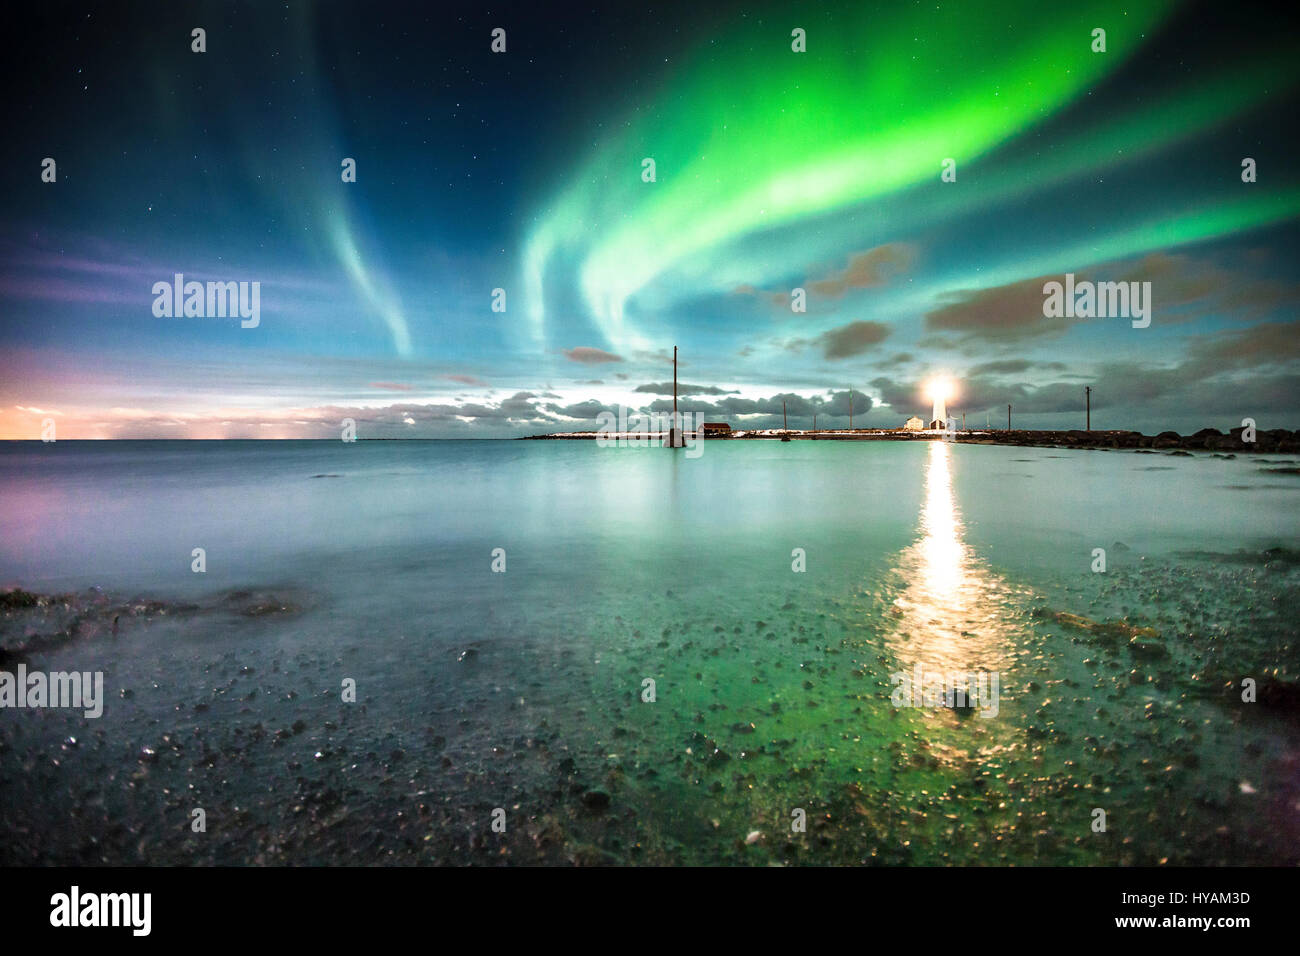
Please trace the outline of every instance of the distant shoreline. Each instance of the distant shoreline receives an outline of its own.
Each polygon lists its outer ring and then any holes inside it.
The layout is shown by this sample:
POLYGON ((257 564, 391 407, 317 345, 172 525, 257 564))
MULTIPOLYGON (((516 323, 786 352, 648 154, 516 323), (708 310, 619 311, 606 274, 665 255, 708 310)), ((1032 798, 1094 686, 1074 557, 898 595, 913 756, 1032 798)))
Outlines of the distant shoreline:
MULTIPOLYGON (((1243 441, 1241 427, 1226 433, 1207 427, 1187 436, 1168 431, 1153 435, 1124 430, 959 430, 948 432, 937 430, 918 431, 869 429, 805 430, 738 430, 726 436, 707 436, 704 441, 778 440, 787 435, 792 440, 844 441, 921 441, 950 440, 956 443, 973 444, 1113 450, 1200 451, 1300 454, 1300 433, 1283 429, 1257 430, 1254 442, 1243 441)), ((526 436, 518 440, 594 440, 598 438, 662 442, 667 437, 663 432, 641 433, 568 432, 526 436)), ((686 439, 696 441, 696 432, 685 432, 686 439)))

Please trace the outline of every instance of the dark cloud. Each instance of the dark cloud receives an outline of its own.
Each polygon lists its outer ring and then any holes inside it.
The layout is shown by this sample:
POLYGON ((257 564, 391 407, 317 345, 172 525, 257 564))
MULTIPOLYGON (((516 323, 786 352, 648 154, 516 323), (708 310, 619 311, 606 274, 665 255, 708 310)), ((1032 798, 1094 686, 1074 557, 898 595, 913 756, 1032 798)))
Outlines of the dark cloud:
POLYGON ((1002 375, 1020 374, 1035 369, 1052 372, 1064 372, 1070 367, 1060 362, 1051 362, 1033 361, 1025 359, 1008 359, 987 362, 974 365, 967 369, 967 376, 1002 375))
MULTIPOLYGON (((795 393, 780 393, 767 398, 752 399, 737 397, 726 397, 714 402, 698 398, 688 398, 678 402, 679 410, 685 412, 699 412, 725 419, 740 417, 751 419, 762 416, 759 421, 747 420, 742 424, 748 428, 767 428, 780 426, 783 406, 790 419, 810 420, 815 413, 824 420, 837 417, 847 418, 849 411, 849 390, 808 397, 795 393)), ((872 399, 861 391, 853 390, 852 409, 855 417, 866 414, 872 407, 872 399)), ((650 411, 672 412, 672 399, 657 399, 646 408, 650 411)))
POLYGON ((972 339, 993 342, 1018 342, 1030 339, 1062 335, 1078 319, 1044 317, 1044 283, 1051 281, 1061 281, 1061 276, 1047 275, 993 288, 976 290, 960 290, 941 296, 944 303, 925 315, 925 328, 931 332, 956 334, 960 339, 950 343, 959 346, 972 339))
POLYGON ((608 405, 594 400, 587 401, 568 405, 563 407, 552 404, 546 406, 547 411, 572 419, 589 420, 595 420, 601 411, 608 410, 608 405))
POLYGON ((527 421, 543 421, 549 418, 535 403, 537 396, 529 392, 520 392, 494 405, 479 403, 467 403, 457 406, 457 416, 500 421, 512 420, 527 421))
POLYGON ((885 284, 889 279, 910 266, 915 257, 915 250, 905 243, 890 243, 851 255, 845 269, 831 273, 820 279, 808 282, 806 287, 810 294, 833 299, 842 298, 849 290, 875 287, 885 284))
POLYGON ((1152 283, 1153 318, 1163 324, 1187 321, 1209 314, 1245 321, 1254 321, 1277 309, 1292 306, 1300 302, 1300 283, 1255 276, 1248 271, 1224 267, 1204 259, 1182 254, 1155 252, 1137 261, 1109 266, 1107 270, 1124 269, 1118 276, 1119 281, 1148 281, 1152 283))
POLYGON ((597 364, 623 362, 623 358, 615 354, 594 347, 576 347, 564 351, 564 355, 572 361, 584 364, 597 364))
POLYGON ((866 321, 856 321, 824 333, 818 340, 822 346, 827 359, 837 360, 860 354, 887 338, 890 333, 890 327, 882 323, 866 321))
POLYGON ((839 360, 863 353, 889 336, 892 328, 882 323, 863 321, 856 321, 831 329, 814 338, 795 338, 782 343, 782 347, 787 351, 796 353, 810 347, 820 348, 825 358, 832 360, 839 360))
MULTIPOLYGON (((1183 323, 1209 315, 1251 322, 1300 302, 1300 283, 1258 277, 1245 270, 1229 269, 1189 255, 1157 252, 1138 259, 1113 262, 1075 274, 1075 282, 1150 282, 1152 323, 1165 326, 1183 323)), ((1043 285, 1048 281, 1064 282, 1064 274, 1042 276, 988 289, 955 291, 941 297, 942 303, 925 316, 925 329, 932 334, 919 343, 931 348, 968 350, 982 344, 1011 344, 1060 336, 1081 319, 1043 316, 1043 285)))
POLYGON ((896 354, 888 358, 875 363, 873 367, 884 369, 908 364, 917 360, 913 354, 904 352, 896 354))
MULTIPOLYGON (((842 299, 849 291, 881 286, 911 265, 916 255, 915 248, 908 243, 887 243, 864 251, 851 254, 845 267, 825 273, 821 278, 805 280, 803 284, 811 300, 815 298, 830 300, 842 299)), ((789 309, 791 298, 791 289, 759 288, 749 284, 741 284, 732 291, 737 295, 766 297, 774 306, 789 309)))
POLYGON ((1008 374, 1023 373, 1033 367, 1034 363, 1028 360, 1020 359, 1014 360, 993 361, 976 365, 968 369, 968 374, 974 376, 986 374, 1008 374))
MULTIPOLYGON (((694 385, 680 382, 677 386, 677 395, 701 394, 710 395, 719 395, 736 394, 736 390, 724 390, 716 386, 694 385)), ((672 395, 674 388, 673 383, 671 381, 660 383, 649 383, 637 386, 634 391, 640 393, 647 393, 663 395, 672 395)))
POLYGON ((1262 323, 1246 329, 1198 338, 1190 348, 1189 353, 1196 367, 1206 373, 1231 369, 1250 369, 1291 363, 1300 358, 1300 338, 1293 323, 1262 323))

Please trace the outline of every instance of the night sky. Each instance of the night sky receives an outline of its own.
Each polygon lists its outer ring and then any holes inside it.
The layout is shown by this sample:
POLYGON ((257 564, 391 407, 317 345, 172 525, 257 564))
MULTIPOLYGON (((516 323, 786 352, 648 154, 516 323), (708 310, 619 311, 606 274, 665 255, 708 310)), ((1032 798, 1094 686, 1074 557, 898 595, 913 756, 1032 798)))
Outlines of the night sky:
POLYGON ((1001 425, 1011 402, 1017 427, 1083 428, 1083 385, 1091 385, 1093 428, 1176 429, 1300 426, 1300 351, 1293 323, 1300 298, 1300 49, 1294 24, 1252 3, 719 3, 493 6, 383 3, 169 3, 42 4, 39 13, 10 14, 0 271, 0 439, 38 439, 48 417, 62 438, 338 438, 342 418, 355 418, 359 437, 501 437, 591 428, 601 408, 671 408, 672 346, 680 346, 684 407, 744 428, 779 425, 783 399, 794 427, 847 425, 847 389, 854 389, 855 426, 894 426, 927 409, 924 383, 942 373, 957 383, 949 411, 1001 425), (1151 281, 1151 326, 1135 329, 1127 318, 1046 318, 1042 284, 1067 273, 1088 281, 1151 281), (260 282, 260 325, 243 329, 238 318, 154 316, 152 286, 178 273, 190 280, 260 282), (193 27, 206 29, 206 53, 191 52, 193 27), (807 290, 807 312, 790 309, 793 288, 807 290), (493 28, 506 30, 506 53, 491 52, 493 28), (356 183, 341 181, 343 158, 356 159, 356 183), (806 30, 807 52, 792 52, 792 29, 806 30), (1243 158, 1256 160, 1257 182, 1242 182, 1243 158), (1106 29, 1106 53, 1092 52, 1094 27, 1106 29), (56 182, 41 181, 44 158, 56 160, 56 182), (956 160, 956 182, 940 180, 946 158, 956 160), (655 160, 655 182, 642 181, 645 158, 655 160), (493 289, 505 290, 505 311, 493 311, 493 289))

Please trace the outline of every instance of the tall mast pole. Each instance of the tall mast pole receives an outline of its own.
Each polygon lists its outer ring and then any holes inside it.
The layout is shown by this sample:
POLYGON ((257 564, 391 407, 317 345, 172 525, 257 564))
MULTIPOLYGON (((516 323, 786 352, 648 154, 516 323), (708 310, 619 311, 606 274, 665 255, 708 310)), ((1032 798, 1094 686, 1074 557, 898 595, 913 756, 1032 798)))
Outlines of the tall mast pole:
POLYGON ((678 410, 677 403, 677 355, 678 347, 674 345, 674 387, 673 398, 674 420, 674 428, 676 427, 678 410))
POLYGON ((673 365, 674 371, 673 386, 673 418, 669 433, 668 446, 672 448, 684 447, 684 436, 680 428, 677 397, 678 386, 677 365, 677 355, 678 347, 674 345, 674 354, 673 365))
POLYGON ((1091 389, 1090 385, 1085 387, 1086 405, 1087 409, 1086 414, 1086 430, 1090 431, 1090 395, 1091 389))

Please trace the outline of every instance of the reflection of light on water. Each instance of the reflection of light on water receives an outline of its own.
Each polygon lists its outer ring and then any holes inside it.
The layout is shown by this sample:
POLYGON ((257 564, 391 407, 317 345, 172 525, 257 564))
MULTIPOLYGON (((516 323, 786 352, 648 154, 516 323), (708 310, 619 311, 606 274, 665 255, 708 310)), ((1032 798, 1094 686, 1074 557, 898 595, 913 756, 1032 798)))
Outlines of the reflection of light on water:
POLYGON ((900 553, 895 571, 901 590, 890 611, 895 620, 885 641, 904 667, 920 663, 924 669, 967 672, 1000 670, 1008 656, 1014 635, 1011 588, 978 559, 964 541, 964 528, 952 488, 951 446, 945 441, 932 441, 925 470, 925 501, 919 521, 919 540, 900 553))

